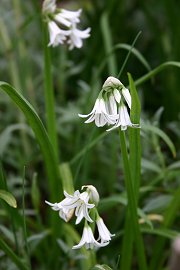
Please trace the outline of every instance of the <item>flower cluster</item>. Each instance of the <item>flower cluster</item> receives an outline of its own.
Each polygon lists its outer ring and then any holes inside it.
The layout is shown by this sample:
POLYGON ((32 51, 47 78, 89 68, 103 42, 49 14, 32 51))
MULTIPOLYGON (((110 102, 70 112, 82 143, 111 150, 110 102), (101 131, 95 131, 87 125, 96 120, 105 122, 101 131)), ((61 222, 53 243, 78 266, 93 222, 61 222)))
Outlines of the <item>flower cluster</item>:
POLYGON ((129 90, 116 78, 111 76, 107 78, 107 79, 103 85, 102 89, 100 92, 98 97, 92 110, 89 114, 85 115, 79 114, 79 117, 88 118, 84 123, 89 123, 95 121, 96 126, 101 127, 105 125, 114 125, 106 131, 112 130, 121 126, 121 130, 126 130, 128 126, 131 127, 139 127, 139 124, 134 124, 131 122, 127 107, 131 110, 131 96, 129 90))
POLYGON ((77 29, 77 25, 80 21, 80 16, 82 11, 81 9, 77 11, 70 11, 65 9, 61 9, 57 8, 56 4, 56 0, 45 0, 43 3, 42 11, 46 21, 47 21, 50 38, 50 42, 49 42, 48 46, 52 46, 54 47, 60 44, 68 43, 69 47, 71 51, 74 47, 81 48, 83 44, 82 40, 88 38, 90 35, 90 27, 85 30, 81 30, 77 29))
POLYGON ((86 249, 91 249, 94 247, 103 247, 109 244, 110 241, 114 234, 111 234, 104 223, 103 219, 99 215, 96 207, 99 201, 99 195, 95 187, 91 185, 87 185, 82 187, 82 189, 86 188, 86 191, 81 193, 77 189, 72 196, 65 191, 64 190, 65 199, 58 203, 52 203, 45 201, 49 205, 50 205, 53 210, 59 211, 59 215, 64 221, 68 222, 72 217, 74 213, 76 217, 76 224, 79 224, 84 217, 85 222, 81 240, 78 245, 73 246, 73 249, 78 249, 85 245, 86 249), (96 223, 99 235, 99 239, 95 240, 92 229, 88 223, 92 223, 95 221, 96 223), (95 211, 95 220, 91 218, 90 212, 93 207, 95 211))

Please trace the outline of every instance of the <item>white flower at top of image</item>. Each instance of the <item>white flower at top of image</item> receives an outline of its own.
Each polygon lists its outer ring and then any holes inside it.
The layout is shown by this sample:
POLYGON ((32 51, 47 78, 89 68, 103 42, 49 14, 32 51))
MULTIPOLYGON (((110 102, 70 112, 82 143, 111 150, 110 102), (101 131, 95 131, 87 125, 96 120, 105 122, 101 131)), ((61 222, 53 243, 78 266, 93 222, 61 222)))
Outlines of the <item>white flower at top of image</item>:
POLYGON ((55 12, 56 8, 56 0, 44 0, 42 7, 42 12, 45 14, 53 14, 55 12))
POLYGON ((110 115, 108 110, 107 112, 107 105, 105 101, 102 97, 98 97, 100 98, 97 98, 94 106, 92 110, 89 114, 85 115, 79 114, 78 113, 79 117, 85 118, 89 118, 85 121, 85 123, 89 123, 95 121, 96 126, 98 127, 102 127, 106 124, 115 124, 116 120, 118 116, 116 115, 110 115))
POLYGON ((93 249, 95 247, 103 247, 107 245, 108 243, 109 242, 103 243, 98 243, 95 239, 91 228, 89 227, 91 226, 85 225, 83 231, 82 237, 78 245, 73 246, 72 249, 78 249, 84 246, 87 248, 85 249, 93 249))
POLYGON ((88 28, 84 30, 80 30, 76 28, 76 24, 74 24, 70 27, 69 34, 67 42, 69 45, 69 50, 71 50, 75 47, 77 48, 81 48, 83 45, 83 39, 85 39, 89 37, 90 36, 90 32, 91 28, 88 28))
POLYGON ((122 103, 119 105, 118 112, 118 119, 116 121, 115 125, 111 128, 106 131, 110 131, 116 128, 121 127, 121 130, 125 130, 128 128, 126 127, 140 128, 140 125, 138 124, 134 124, 131 122, 129 114, 126 106, 122 103))
POLYGON ((91 201, 97 205, 99 202, 99 194, 96 188, 92 185, 86 185, 82 186, 82 189, 84 189, 85 187, 89 195, 91 201))
POLYGON ((52 46, 54 47, 60 44, 63 44, 64 40, 65 41, 68 34, 68 31, 60 29, 57 24, 53 21, 49 21, 48 24, 48 28, 50 37, 50 41, 48 45, 48 46, 52 46))
POLYGON ((98 216, 96 222, 98 228, 99 238, 97 240, 98 242, 99 240, 102 245, 104 243, 109 244, 109 241, 111 241, 111 237, 115 236, 115 234, 111 234, 110 232, 104 223, 104 222, 102 218, 98 216))
POLYGON ((61 17, 68 21, 72 24, 76 23, 74 24, 76 24, 80 22, 80 17, 82 10, 83 9, 80 9, 76 11, 70 11, 65 9, 61 9, 60 13, 59 14, 61 17))

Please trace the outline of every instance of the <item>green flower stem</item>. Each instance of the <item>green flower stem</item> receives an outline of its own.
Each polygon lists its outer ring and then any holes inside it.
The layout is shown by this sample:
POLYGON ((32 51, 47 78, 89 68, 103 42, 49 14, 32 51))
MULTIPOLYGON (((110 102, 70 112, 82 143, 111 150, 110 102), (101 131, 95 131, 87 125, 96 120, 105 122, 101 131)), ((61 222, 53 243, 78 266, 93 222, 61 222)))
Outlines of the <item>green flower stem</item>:
POLYGON ((47 44, 48 44, 48 35, 47 24, 43 22, 43 26, 44 42, 43 41, 44 49, 44 86, 45 96, 46 116, 47 126, 47 130, 57 158, 58 158, 58 145, 57 132, 56 125, 55 108, 54 95, 53 84, 52 73, 51 66, 52 68, 51 61, 51 56, 50 49, 47 44))
POLYGON ((127 150, 126 143, 125 135, 123 131, 120 131, 120 142, 123 160, 124 167, 125 181, 127 191, 128 199, 129 211, 131 216, 132 222, 132 230, 134 234, 135 243, 136 245, 137 253, 139 264, 139 269, 143 270, 147 270, 147 266, 145 254, 143 241, 142 236, 140 232, 140 229, 138 221, 137 208, 137 203, 135 197, 135 195, 133 189, 133 184, 131 179, 131 175, 129 163, 128 154, 127 150))

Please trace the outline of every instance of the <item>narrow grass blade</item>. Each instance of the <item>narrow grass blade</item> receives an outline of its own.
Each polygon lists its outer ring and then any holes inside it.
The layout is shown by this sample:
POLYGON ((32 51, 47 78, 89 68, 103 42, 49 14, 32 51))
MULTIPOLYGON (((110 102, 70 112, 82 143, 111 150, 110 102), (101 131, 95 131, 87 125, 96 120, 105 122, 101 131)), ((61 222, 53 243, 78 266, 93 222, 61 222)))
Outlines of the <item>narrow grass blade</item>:
MULTIPOLYGON (((131 181, 132 181, 136 204, 137 206, 138 199, 140 182, 141 160, 141 154, 140 133, 140 129, 135 129, 131 128, 129 131, 129 147, 130 151, 129 158, 129 164, 131 172, 131 181)), ((125 229, 122 248, 122 258, 120 262, 120 269, 131 269, 131 263, 133 246, 134 234, 132 229, 132 225, 130 209, 127 210, 125 225, 125 229)), ((134 83, 132 78, 130 74, 128 72, 128 77, 129 81, 132 100, 131 114, 130 115, 132 123, 139 124, 140 122, 140 114, 141 108, 140 103, 134 83)), ((130 205, 127 206, 130 207, 130 205)))
MULTIPOLYGON (((105 46, 106 54, 110 53, 112 51, 113 43, 110 28, 108 20, 108 15, 106 12, 102 15, 101 20, 101 26, 104 42, 105 46)), ((115 58, 116 57, 112 54, 111 53, 108 59, 108 64, 109 74, 112 74, 110 75, 115 76, 117 72, 117 68, 115 58)))
POLYGON ((160 65, 148 73, 143 76, 137 80, 136 79, 135 84, 136 86, 140 85, 146 81, 152 78, 157 74, 163 70, 169 67, 171 67, 171 66, 180 68, 180 62, 173 61, 170 61, 166 62, 160 65))
POLYGON ((147 268, 146 258, 143 241, 142 236, 140 232, 140 227, 138 222, 137 209, 137 199, 136 199, 131 176, 131 168, 130 168, 128 156, 126 144, 125 135, 123 131, 120 131, 120 138, 121 150, 123 161, 125 178, 125 182, 127 191, 128 199, 128 205, 131 217, 131 222, 132 230, 134 235, 136 247, 137 257, 138 257, 139 269, 146 270, 147 268))
POLYGON ((47 129, 49 136, 50 139, 54 149, 54 152, 56 156, 57 159, 58 157, 58 143, 56 125, 55 106, 55 102, 53 84, 52 73, 51 58, 51 54, 50 49, 48 46, 48 36, 47 23, 44 22, 43 25, 44 40, 43 44, 44 48, 44 83, 45 99, 46 111, 47 129))

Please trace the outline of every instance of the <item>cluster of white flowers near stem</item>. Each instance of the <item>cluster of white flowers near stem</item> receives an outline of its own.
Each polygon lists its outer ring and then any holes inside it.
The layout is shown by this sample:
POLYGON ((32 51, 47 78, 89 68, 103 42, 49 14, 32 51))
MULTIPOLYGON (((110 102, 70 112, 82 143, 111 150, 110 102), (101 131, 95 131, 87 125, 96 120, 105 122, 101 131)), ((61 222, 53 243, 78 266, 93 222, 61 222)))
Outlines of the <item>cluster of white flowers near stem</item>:
POLYGON ((59 211, 59 215, 64 221, 68 222, 72 217, 75 213, 76 219, 76 225, 80 223, 84 218, 84 227, 81 240, 78 244, 72 247, 74 249, 82 248, 80 247, 84 246, 88 249, 91 249, 95 247, 103 247, 108 245, 114 235, 110 233, 110 232, 104 223, 103 219, 99 215, 97 210, 97 206, 99 201, 99 195, 95 187, 91 185, 87 185, 82 187, 82 189, 87 189, 81 193, 77 189, 72 196, 65 191, 64 190, 65 199, 58 203, 52 203, 45 201, 49 205, 50 205, 53 210, 59 211), (94 222, 96 222, 97 227, 99 235, 99 238, 96 240, 93 234, 93 231, 90 225, 94 222), (91 217, 91 209, 95 210, 91 217))
POLYGON ((121 126, 121 130, 125 130, 129 127, 133 127, 140 128, 139 124, 133 124, 130 119, 128 108, 131 109, 131 96, 129 90, 116 78, 111 76, 107 78, 107 79, 103 85, 102 89, 100 92, 98 97, 92 110, 89 114, 85 115, 79 114, 79 117, 88 118, 84 123, 90 123, 94 121, 97 127, 102 127, 106 125, 111 125, 113 126, 106 131, 110 131, 121 126))
POLYGON ((71 50, 75 47, 77 48, 81 48, 83 44, 83 39, 89 38, 90 34, 90 27, 85 30, 78 30, 77 25, 80 21, 80 17, 82 10, 80 9, 76 11, 70 11, 65 9, 61 9, 57 8, 56 4, 56 0, 45 0, 43 3, 42 11, 45 18, 45 20, 48 24, 48 27, 50 39, 48 46, 52 46, 54 47, 60 44, 64 44, 65 43, 69 45, 69 49, 71 50))

